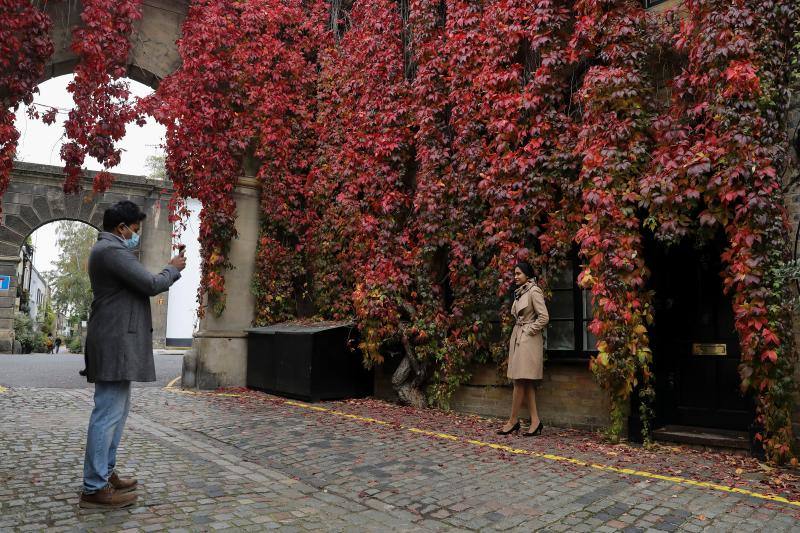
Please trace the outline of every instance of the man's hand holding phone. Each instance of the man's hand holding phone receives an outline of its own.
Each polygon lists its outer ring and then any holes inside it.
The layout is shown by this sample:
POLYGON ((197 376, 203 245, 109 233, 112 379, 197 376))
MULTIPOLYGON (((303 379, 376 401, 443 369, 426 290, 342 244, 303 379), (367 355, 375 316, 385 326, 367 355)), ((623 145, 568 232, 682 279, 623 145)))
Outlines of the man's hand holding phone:
POLYGON ((186 264, 185 251, 185 245, 181 243, 178 247, 178 255, 175 256, 170 260, 169 264, 177 268, 181 271, 185 268, 186 264))

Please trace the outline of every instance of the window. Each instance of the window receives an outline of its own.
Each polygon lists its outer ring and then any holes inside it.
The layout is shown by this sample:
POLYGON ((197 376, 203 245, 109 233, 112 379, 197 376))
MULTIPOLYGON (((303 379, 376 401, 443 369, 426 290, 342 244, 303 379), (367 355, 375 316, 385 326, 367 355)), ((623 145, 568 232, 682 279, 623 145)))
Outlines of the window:
POLYGON ((577 254, 573 254, 571 261, 559 272, 554 275, 550 281, 552 295, 547 304, 550 320, 546 330, 545 346, 549 360, 578 361, 585 362, 592 354, 596 353, 596 337, 587 329, 593 315, 590 291, 580 289, 577 284, 577 276, 580 270, 577 254))
POLYGON ((573 280, 573 269, 571 263, 552 280, 552 296, 548 306, 550 320, 547 330, 547 350, 574 350, 576 345, 575 340, 575 334, 573 280))
POLYGON ((656 5, 666 2, 668 0, 643 0, 643 5, 645 9, 648 9, 656 5))

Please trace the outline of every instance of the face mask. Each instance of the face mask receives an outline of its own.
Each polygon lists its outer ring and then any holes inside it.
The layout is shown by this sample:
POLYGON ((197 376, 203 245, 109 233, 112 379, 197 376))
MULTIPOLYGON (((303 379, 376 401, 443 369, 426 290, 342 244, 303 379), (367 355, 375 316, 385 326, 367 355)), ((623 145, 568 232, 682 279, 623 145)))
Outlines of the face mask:
MULTIPOLYGON (((131 229, 132 234, 130 238, 124 240, 124 243, 127 248, 132 249, 136 248, 139 244, 139 240, 140 238, 138 233, 132 232, 131 229)), ((126 224, 126 228, 130 229, 126 224)))

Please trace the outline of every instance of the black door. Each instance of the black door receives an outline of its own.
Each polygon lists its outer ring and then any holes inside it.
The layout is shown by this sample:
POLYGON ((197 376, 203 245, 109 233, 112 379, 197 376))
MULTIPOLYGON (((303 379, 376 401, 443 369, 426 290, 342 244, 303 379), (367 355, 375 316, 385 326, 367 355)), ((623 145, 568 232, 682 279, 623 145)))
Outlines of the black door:
POLYGON ((651 337, 654 360, 657 423, 739 430, 746 430, 753 418, 752 401, 740 393, 740 380, 738 372, 740 349, 735 329, 730 297, 723 294, 722 286, 720 253, 722 248, 721 238, 714 242, 700 247, 687 243, 668 249, 657 243, 648 243, 648 263, 652 269, 651 287, 655 292, 654 299, 655 321, 651 337))

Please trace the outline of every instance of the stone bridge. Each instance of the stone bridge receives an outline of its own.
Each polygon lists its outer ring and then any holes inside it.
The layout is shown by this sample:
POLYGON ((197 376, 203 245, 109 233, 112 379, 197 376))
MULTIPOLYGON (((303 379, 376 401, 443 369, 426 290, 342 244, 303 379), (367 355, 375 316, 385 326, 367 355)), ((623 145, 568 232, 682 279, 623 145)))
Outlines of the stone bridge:
MULTIPOLYGON (((94 173, 90 171, 82 184, 84 192, 66 196, 62 187, 64 176, 60 167, 17 162, 14 166, 9 187, 2 200, 2 224, 0 228, 0 275, 12 276, 9 290, 0 291, 0 352, 10 352, 13 344, 13 317, 15 311, 21 246, 35 230, 49 223, 62 220, 77 220, 101 230, 104 210, 113 203, 126 199, 136 202, 147 214, 141 230, 140 261, 151 271, 157 271, 168 262, 171 254, 172 225, 168 219, 168 202, 172 191, 171 183, 159 180, 151 180, 144 177, 118 174, 115 183, 107 193, 93 195, 91 179, 94 173)), ((154 340, 157 346, 164 347, 166 334, 167 301, 166 294, 152 298, 154 340)))
MULTIPOLYGON (((115 173, 116 180, 108 192, 100 194, 91 193, 93 172, 86 172, 81 194, 67 195, 63 192, 64 173, 60 167, 19 162, 15 162, 8 190, 2 200, 2 217, 0 227, 0 275, 11 276, 9 290, 0 290, 0 353, 10 353, 13 345, 13 318, 17 305, 16 300, 21 246, 35 230, 51 222, 66 220, 81 221, 101 230, 104 209, 117 201, 128 199, 137 203, 147 215, 140 232, 139 259, 149 271, 159 271, 171 257, 172 225, 169 221, 169 199, 172 193, 171 182, 115 173)), ((244 385, 246 362, 245 329, 251 325, 254 309, 254 298, 250 290, 258 235, 258 198, 256 182, 253 178, 242 178, 236 190, 238 239, 232 243, 231 260, 236 267, 226 276, 228 306, 221 317, 206 315, 194 337, 191 375, 197 369, 196 385, 209 388, 225 385, 244 385)), ((167 310, 167 294, 151 298, 154 346, 164 347, 166 340, 167 310)))

